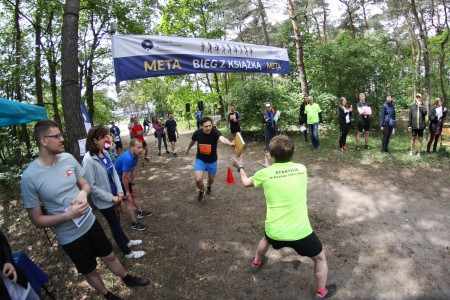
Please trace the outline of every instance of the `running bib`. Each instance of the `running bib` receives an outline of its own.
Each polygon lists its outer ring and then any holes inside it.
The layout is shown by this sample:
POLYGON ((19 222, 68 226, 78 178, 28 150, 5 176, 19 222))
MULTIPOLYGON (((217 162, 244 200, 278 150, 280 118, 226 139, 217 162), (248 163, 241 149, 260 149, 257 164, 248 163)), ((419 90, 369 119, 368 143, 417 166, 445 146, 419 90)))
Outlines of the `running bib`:
POLYGON ((201 154, 210 155, 212 151, 212 145, 208 144, 199 144, 199 151, 201 154))

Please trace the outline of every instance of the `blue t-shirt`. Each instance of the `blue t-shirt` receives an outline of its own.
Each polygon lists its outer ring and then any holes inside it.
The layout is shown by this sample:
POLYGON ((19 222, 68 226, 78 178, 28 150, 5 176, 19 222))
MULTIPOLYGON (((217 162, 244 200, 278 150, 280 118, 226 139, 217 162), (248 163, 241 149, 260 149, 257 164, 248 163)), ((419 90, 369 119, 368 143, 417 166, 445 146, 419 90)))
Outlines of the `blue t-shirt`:
POLYGON ((122 176, 124 172, 128 172, 127 173, 131 172, 134 167, 138 164, 138 161, 139 157, 137 156, 133 158, 132 154, 130 150, 129 150, 120 155, 119 157, 116 161, 114 165, 121 181, 122 181, 122 176))

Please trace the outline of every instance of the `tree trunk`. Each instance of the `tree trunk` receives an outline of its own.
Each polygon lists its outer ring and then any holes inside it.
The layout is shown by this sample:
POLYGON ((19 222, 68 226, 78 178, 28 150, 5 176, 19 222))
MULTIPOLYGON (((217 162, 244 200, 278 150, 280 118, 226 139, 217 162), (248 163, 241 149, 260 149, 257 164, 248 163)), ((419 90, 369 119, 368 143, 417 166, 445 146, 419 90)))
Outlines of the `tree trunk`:
POLYGON ((261 24, 263 31, 265 43, 266 46, 269 46, 270 42, 265 19, 266 17, 264 5, 263 6, 262 0, 258 0, 258 7, 261 19, 261 24))
POLYGON ((352 11, 351 4, 346 1, 342 0, 338 0, 346 6, 346 11, 347 11, 350 24, 351 34, 352 32, 352 36, 355 40, 356 36, 356 30, 354 24, 352 13, 353 13, 352 11))
MULTIPOLYGON (((15 39, 14 43, 15 51, 15 65, 13 73, 15 100, 22 101, 21 81, 22 55, 22 38, 20 24, 20 0, 16 0, 14 7, 14 19, 15 39)), ((20 140, 25 143, 27 152, 27 156, 31 158, 31 142, 29 133, 26 124, 20 124, 21 129, 20 131, 21 135, 20 140)))
POLYGON ((424 81, 426 97, 427 105, 427 109, 429 109, 429 105, 431 96, 430 75, 430 65, 428 48, 426 38, 426 33, 424 30, 422 22, 418 15, 417 9, 416 7, 415 0, 411 0, 411 9, 414 16, 415 20, 418 25, 420 40, 422 47, 423 52, 424 68, 424 81))
POLYGON ((327 19, 326 4, 324 0, 321 1, 323 13, 323 26, 322 24, 323 30, 323 39, 325 43, 327 40, 327 36, 326 29, 327 19))
POLYGON ((86 137, 86 133, 82 116, 80 102, 80 93, 78 81, 78 56, 78 25, 80 6, 80 0, 66 0, 64 8, 64 14, 62 32, 62 60, 61 64, 62 72, 62 104, 66 130, 68 141, 69 151, 75 156, 77 160, 81 159, 79 150, 78 141, 86 137))
POLYGON ((301 36, 298 26, 297 20, 294 9, 292 0, 287 0, 287 4, 291 21, 293 27, 295 38, 297 57, 298 70, 299 74, 302 91, 303 95, 305 96, 309 95, 309 91, 307 79, 303 57, 303 48, 301 36))
POLYGON ((216 87, 216 92, 218 93, 219 97, 219 102, 220 106, 218 107, 221 120, 225 120, 225 105, 223 97, 221 93, 220 87, 219 84, 219 79, 217 73, 213 73, 216 87))
POLYGON ((444 73, 445 53, 446 55, 445 46, 449 39, 450 30, 448 22, 447 8, 446 4, 446 0, 442 0, 442 2, 444 9, 444 19, 446 31, 445 36, 443 40, 440 44, 441 52, 439 56, 439 79, 441 90, 441 92, 443 96, 443 105, 444 107, 447 101, 447 94, 445 85, 444 80, 445 75, 444 73))
MULTIPOLYGON (((42 19, 40 13, 36 13, 35 26, 34 24, 35 34, 35 61, 34 65, 35 77, 36 93, 37 105, 44 106, 43 93, 42 81, 41 54, 41 25, 42 19)), ((38 11, 41 8, 42 0, 37 0, 37 7, 38 11)))

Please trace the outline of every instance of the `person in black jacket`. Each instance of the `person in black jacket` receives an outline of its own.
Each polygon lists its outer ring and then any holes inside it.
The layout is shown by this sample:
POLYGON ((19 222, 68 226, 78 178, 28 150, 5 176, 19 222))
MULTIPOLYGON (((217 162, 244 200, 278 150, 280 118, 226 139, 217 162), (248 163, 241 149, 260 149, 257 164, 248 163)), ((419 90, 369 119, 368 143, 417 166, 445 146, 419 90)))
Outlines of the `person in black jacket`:
MULTIPOLYGON (((302 126, 304 125, 302 124, 306 124, 306 119, 305 108, 307 104, 307 95, 306 97, 305 95, 304 100, 300 106, 299 117, 299 125, 302 126)), ((307 130, 305 125, 304 129, 303 134, 305 142, 309 141, 308 140, 307 135, 307 130)))
POLYGON ((17 267, 14 260, 11 249, 7 240, 3 233, 0 230, 0 260, 1 276, 2 280, 0 280, 0 293, 1 299, 9 300, 10 299, 17 299, 36 300, 40 298, 35 292, 29 283, 24 272, 17 267))
POLYGON ((413 156, 414 147, 416 138, 418 137, 418 148, 417 157, 420 158, 421 154, 420 154, 422 146, 423 133, 425 128, 426 128, 425 117, 427 115, 427 111, 426 106, 424 106, 421 98, 421 94, 417 94, 413 105, 411 106, 409 114, 409 119, 408 132, 412 132, 412 136, 410 146, 410 156, 413 156))
POLYGON ((338 110, 339 116, 339 125, 340 129, 339 144, 339 151, 342 152, 346 151, 346 142, 347 134, 348 134, 351 122, 352 111, 352 107, 347 108, 346 103, 347 105, 347 101, 345 97, 341 97, 339 100, 339 106, 338 110))
POLYGON ((395 108, 392 101, 392 94, 387 94, 385 104, 384 102, 381 109, 380 124, 380 128, 383 132, 381 152, 385 153, 389 153, 388 147, 390 138, 395 126, 395 122, 396 118, 395 113, 395 108))
POLYGON ((431 144, 433 144, 433 152, 436 152, 437 144, 440 135, 442 130, 443 121, 446 115, 447 109, 442 107, 442 102, 439 97, 435 99, 435 105, 430 108, 429 119, 429 125, 430 135, 429 140, 427 144, 427 153, 430 153, 431 144), (433 143, 434 140, 434 145, 433 143))

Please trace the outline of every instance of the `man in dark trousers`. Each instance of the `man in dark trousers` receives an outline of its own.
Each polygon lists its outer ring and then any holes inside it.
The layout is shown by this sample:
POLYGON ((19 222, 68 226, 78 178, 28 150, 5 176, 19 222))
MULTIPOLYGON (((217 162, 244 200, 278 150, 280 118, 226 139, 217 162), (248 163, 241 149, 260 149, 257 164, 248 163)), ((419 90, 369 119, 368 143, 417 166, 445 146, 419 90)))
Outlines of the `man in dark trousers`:
POLYGON ((230 111, 227 116, 227 128, 230 128, 230 131, 233 135, 234 138, 237 132, 241 132, 240 123, 241 117, 239 113, 240 112, 235 111, 235 105, 231 105, 230 107, 230 111))

